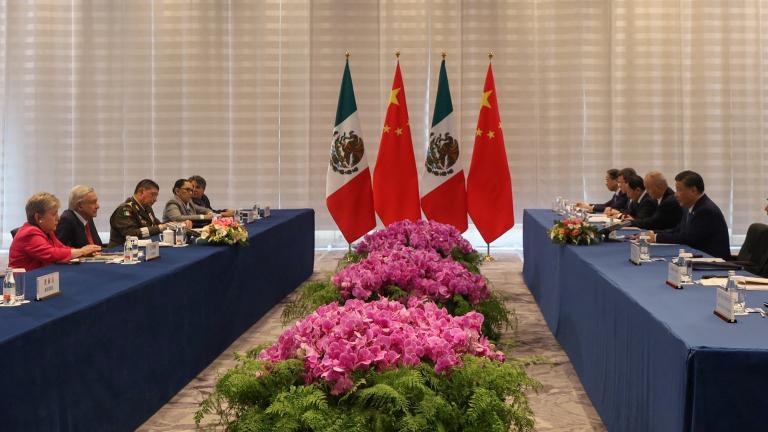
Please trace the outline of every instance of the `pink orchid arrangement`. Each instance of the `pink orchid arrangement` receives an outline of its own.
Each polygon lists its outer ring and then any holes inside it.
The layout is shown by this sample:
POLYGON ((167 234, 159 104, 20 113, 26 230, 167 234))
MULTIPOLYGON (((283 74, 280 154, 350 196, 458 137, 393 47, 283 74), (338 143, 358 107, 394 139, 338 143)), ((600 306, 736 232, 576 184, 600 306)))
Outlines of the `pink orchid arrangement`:
POLYGON ((451 225, 425 220, 412 221, 404 220, 392 224, 385 228, 367 235, 363 239, 356 247, 356 252, 361 254, 378 251, 398 249, 408 247, 420 250, 433 250, 444 256, 450 256, 453 249, 457 248, 464 254, 475 252, 470 243, 462 237, 460 232, 451 225))
POLYGON ((486 280, 480 275, 470 272, 462 265, 449 258, 445 258, 431 249, 418 249, 402 246, 398 248, 389 250, 373 250, 368 256, 358 263, 350 264, 332 277, 331 281, 339 290, 344 299, 354 298, 366 300, 389 285, 395 285, 412 296, 429 299, 439 303, 443 303, 453 298, 455 294, 460 294, 471 304, 476 305, 491 296, 486 280))
POLYGON ((323 306, 284 332, 276 343, 261 352, 259 359, 274 362, 295 358, 304 360, 306 384, 323 379, 332 386, 331 393, 335 395, 342 394, 353 387, 352 372, 372 368, 378 371, 401 366, 413 366, 425 361, 431 362, 438 373, 463 365, 460 356, 469 354, 504 362, 505 356, 479 334, 484 319, 481 314, 473 312, 457 317, 450 316, 447 311, 430 302, 424 302, 414 298, 409 299, 407 308, 401 303, 384 299, 368 303, 358 300, 350 300, 342 306, 334 303, 323 306))
POLYGON ((248 245, 248 232, 242 224, 232 218, 220 218, 215 220, 201 230, 201 238, 212 244, 223 244, 232 245, 236 244, 243 245, 248 245))

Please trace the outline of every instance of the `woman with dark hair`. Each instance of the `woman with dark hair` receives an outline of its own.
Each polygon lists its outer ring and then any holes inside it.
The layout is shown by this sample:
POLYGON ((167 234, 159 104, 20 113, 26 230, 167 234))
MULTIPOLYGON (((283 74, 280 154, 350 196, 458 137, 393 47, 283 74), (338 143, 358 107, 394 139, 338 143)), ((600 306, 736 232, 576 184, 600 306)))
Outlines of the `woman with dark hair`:
POLYGON ((79 248, 71 248, 62 244, 54 234, 59 221, 58 210, 61 202, 53 195, 46 192, 39 192, 30 197, 25 206, 27 221, 15 235, 9 251, 9 267, 32 270, 58 262, 67 262, 75 258, 92 254, 101 250, 101 246, 89 244, 79 248))
POLYGON ((191 221, 212 220, 214 214, 211 210, 196 204, 192 201, 193 187, 190 181, 186 179, 180 179, 175 182, 172 190, 174 195, 166 204, 163 216, 163 222, 178 222, 191 221))

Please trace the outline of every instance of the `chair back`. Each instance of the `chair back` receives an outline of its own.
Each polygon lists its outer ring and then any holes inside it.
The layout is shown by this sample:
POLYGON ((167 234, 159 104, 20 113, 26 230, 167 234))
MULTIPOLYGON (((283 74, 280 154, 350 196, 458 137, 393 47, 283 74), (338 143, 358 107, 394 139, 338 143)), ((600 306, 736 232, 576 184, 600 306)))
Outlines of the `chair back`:
POLYGON ((21 228, 19 227, 15 228, 10 231, 10 233, 12 236, 13 239, 19 230, 21 228))
POLYGON ((748 262, 752 264, 745 266, 745 270, 749 271, 755 274, 764 275, 768 272, 768 225, 760 223, 754 223, 749 226, 745 240, 738 254, 738 261, 748 262))

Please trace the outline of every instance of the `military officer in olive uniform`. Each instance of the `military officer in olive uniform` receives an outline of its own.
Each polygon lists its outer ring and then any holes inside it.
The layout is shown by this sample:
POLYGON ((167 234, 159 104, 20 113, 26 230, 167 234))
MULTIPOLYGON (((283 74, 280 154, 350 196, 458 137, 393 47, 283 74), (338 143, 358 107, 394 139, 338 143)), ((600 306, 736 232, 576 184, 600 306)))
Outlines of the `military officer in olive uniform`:
MULTIPOLYGON (((159 185, 151 179, 143 179, 136 186, 133 196, 117 207, 110 218, 110 226, 111 226, 109 247, 121 245, 125 242, 126 236, 135 236, 141 238, 146 238, 159 233, 165 229, 167 224, 163 224, 155 215, 151 206, 156 202, 159 192, 159 185)), ((186 222, 187 228, 191 228, 191 223, 186 222)))

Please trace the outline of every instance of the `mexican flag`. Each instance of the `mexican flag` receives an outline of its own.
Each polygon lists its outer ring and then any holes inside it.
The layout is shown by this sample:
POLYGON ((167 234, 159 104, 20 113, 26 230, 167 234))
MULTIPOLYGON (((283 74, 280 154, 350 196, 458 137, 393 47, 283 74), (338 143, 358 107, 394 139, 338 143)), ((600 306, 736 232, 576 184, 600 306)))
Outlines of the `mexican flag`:
POLYGON ((416 221, 420 219, 421 215, 417 175, 403 81, 398 60, 391 91, 389 97, 387 111, 373 177, 374 199, 375 209, 385 226, 405 219, 416 221))
POLYGON ((425 169, 421 178, 421 207, 427 219, 452 225, 462 232, 467 230, 467 210, 465 180, 462 163, 460 157, 460 147, 454 117, 452 102, 444 59, 441 64, 438 86, 428 147, 425 162, 425 169))
POLYGON ((342 79, 331 146, 330 161, 327 171, 326 184, 326 203, 330 213, 346 240, 351 243, 375 227, 375 219, 370 172, 365 151, 348 60, 347 60, 342 79))

